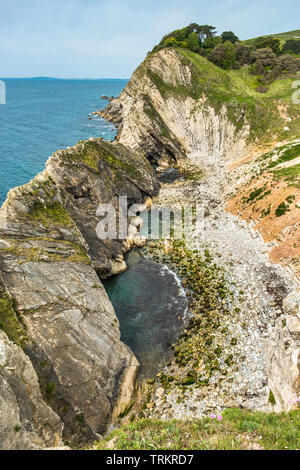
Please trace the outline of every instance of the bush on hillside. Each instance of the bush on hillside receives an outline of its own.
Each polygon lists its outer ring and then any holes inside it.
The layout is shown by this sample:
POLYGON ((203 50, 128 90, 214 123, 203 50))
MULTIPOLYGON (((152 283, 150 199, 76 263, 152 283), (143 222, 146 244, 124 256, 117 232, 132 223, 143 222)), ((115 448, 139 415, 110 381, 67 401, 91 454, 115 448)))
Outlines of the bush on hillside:
POLYGON ((229 41, 233 43, 233 44, 239 41, 239 38, 231 31, 226 31, 222 33, 221 38, 223 42, 225 42, 229 41))
POLYGON ((291 39, 287 41, 286 42, 283 47, 282 51, 285 52, 291 53, 298 54, 300 53, 300 40, 295 39, 291 39))
POLYGON ((273 66, 276 64, 276 55, 272 50, 271 48, 260 48, 262 49, 257 49, 253 54, 253 59, 256 63, 257 61, 261 62, 264 67, 273 66))
POLYGON ((261 84, 270 84, 279 77, 282 73, 288 73, 292 74, 300 70, 300 60, 293 55, 300 52, 300 41, 294 40, 287 41, 281 50, 279 40, 271 36, 267 37, 258 38, 254 44, 249 44, 241 43, 236 35, 231 31, 224 31, 221 36, 217 36, 215 27, 208 25, 201 25, 193 23, 182 29, 176 30, 162 38, 161 42, 152 50, 155 52, 163 48, 178 47, 190 50, 203 56, 216 65, 226 70, 238 68, 245 65, 250 65, 250 70, 254 75, 259 76, 261 84))
POLYGON ((259 38, 255 44, 255 46, 257 49, 261 49, 270 48, 277 56, 280 52, 280 40, 276 39, 272 37, 267 37, 263 38, 259 38))

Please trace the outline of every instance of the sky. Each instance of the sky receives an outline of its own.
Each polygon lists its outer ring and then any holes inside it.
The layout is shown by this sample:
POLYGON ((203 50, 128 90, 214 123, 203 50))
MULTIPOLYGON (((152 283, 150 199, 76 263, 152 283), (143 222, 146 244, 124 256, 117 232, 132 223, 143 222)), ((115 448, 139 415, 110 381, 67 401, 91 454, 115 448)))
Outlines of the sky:
POLYGON ((175 29, 183 27, 193 22, 216 26, 219 33, 225 30, 233 30, 242 40, 262 35, 300 29, 300 0, 130 0, 0 0, 0 77, 20 77, 47 76, 61 78, 128 78, 150 50, 160 41, 163 35, 175 29))

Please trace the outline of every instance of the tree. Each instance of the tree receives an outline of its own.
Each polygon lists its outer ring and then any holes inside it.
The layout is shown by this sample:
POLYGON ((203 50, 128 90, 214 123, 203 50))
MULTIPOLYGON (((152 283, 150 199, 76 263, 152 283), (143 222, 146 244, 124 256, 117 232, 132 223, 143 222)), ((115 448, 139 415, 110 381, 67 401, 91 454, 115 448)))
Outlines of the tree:
POLYGON ((254 65, 253 72, 254 75, 264 75, 265 70, 263 65, 261 61, 259 60, 257 60, 254 65))
POLYGON ((169 37, 171 38, 167 38, 164 43, 164 47, 173 47, 177 45, 178 44, 175 38, 173 37, 169 37))
POLYGON ((287 41, 286 42, 283 47, 282 51, 284 52, 288 52, 296 54, 299 54, 300 52, 300 40, 292 39, 291 39, 287 41))
POLYGON ((210 60, 217 65, 225 69, 232 69, 236 67, 236 54, 234 45, 229 41, 227 41, 223 44, 220 44, 214 48, 209 56, 209 60, 210 60))
POLYGON ((261 49, 270 48, 277 56, 280 52, 280 40, 276 39, 271 36, 269 37, 267 37, 258 39, 256 43, 255 42, 255 46, 257 49, 261 49))
POLYGON ((240 40, 239 39, 232 31, 226 31, 222 33, 221 37, 223 42, 229 41, 233 43, 233 44, 240 40))
MULTIPOLYGON (((213 38, 216 34, 216 28, 212 26, 208 25, 200 25, 196 23, 193 23, 188 26, 184 28, 176 30, 164 36, 159 45, 154 47, 153 51, 159 50, 159 48, 167 47, 171 47, 175 45, 182 47, 187 47, 192 51, 200 53, 202 44, 207 38, 213 38)), ((211 47, 213 48, 219 41, 215 42, 217 43, 212 43, 211 47)))
POLYGON ((199 37, 195 32, 191 32, 188 36, 187 41, 186 41, 188 49, 189 49, 195 52, 199 52, 200 50, 200 42, 199 37))
POLYGON ((222 43, 222 40, 220 36, 215 36, 211 37, 206 37, 203 43, 203 47, 206 49, 213 49, 218 45, 222 43))
POLYGON ((212 37, 216 35, 216 28, 212 26, 206 25, 198 25, 198 30, 197 32, 201 41, 201 43, 208 37, 212 37))
POLYGON ((223 66, 223 68, 227 69, 231 69, 236 68, 236 53, 235 48, 232 42, 231 41, 227 41, 224 43, 225 53, 225 60, 223 66))
POLYGON ((210 61, 214 63, 216 65, 222 67, 225 60, 225 49, 224 44, 220 44, 214 48, 211 52, 208 57, 210 61))
POLYGON ((235 45, 236 55, 236 59, 239 65, 252 64, 253 62, 253 46, 249 46, 245 44, 240 43, 236 42, 235 45))

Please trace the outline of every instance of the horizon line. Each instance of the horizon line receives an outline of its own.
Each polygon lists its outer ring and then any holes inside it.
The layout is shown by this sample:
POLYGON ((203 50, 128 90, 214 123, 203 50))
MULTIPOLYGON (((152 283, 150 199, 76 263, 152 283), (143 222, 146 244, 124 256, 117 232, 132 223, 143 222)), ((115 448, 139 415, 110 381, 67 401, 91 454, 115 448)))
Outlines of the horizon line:
POLYGON ((117 80, 130 80, 130 78, 120 78, 102 77, 98 78, 92 77, 80 77, 82 78, 76 77, 65 77, 63 78, 59 77, 39 76, 32 76, 28 77, 0 77, 0 80, 34 80, 32 79, 39 80, 117 80))

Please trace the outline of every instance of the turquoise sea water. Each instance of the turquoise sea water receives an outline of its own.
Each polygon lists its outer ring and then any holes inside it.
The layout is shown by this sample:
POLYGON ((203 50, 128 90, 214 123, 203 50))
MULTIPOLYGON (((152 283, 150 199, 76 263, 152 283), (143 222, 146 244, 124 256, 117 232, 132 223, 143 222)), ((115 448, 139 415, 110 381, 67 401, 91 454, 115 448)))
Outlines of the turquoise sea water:
POLYGON ((126 260, 129 269, 123 274, 109 279, 103 282, 120 322, 121 338, 133 351, 141 364, 141 378, 153 378, 173 355, 170 345, 175 342, 183 327, 183 323, 188 309, 188 303, 186 295, 177 276, 164 265, 152 262, 143 257, 139 250, 132 250, 126 260))
MULTIPOLYGON (((58 149, 73 145, 79 141, 93 137, 102 137, 109 140, 114 139, 116 131, 113 125, 98 117, 90 115, 93 111, 105 108, 107 102, 100 99, 100 95, 117 96, 127 84, 127 80, 45 80, 41 79, 21 80, 5 80, 7 89, 7 104, 0 107, 0 206, 4 201, 9 189, 27 182, 43 169, 48 157, 58 149)), ((174 342, 181 328, 181 321, 187 308, 187 301, 178 279, 164 266, 148 261, 142 257, 139 251, 133 251, 127 258, 129 269, 124 274, 105 281, 105 286, 120 321, 122 339, 133 351, 141 362, 141 372, 143 377, 153 377, 167 358, 172 355, 168 343, 174 342)))
POLYGON ((127 84, 127 80, 84 80, 6 79, 6 105, 0 105, 0 206, 4 201, 9 189, 27 182, 43 169, 48 158, 55 150, 76 144, 79 140, 83 140, 92 137, 102 137, 106 139, 113 139, 115 135, 115 129, 113 125, 98 117, 89 115, 94 111, 105 108, 108 103, 100 99, 101 95, 117 96, 127 84))

